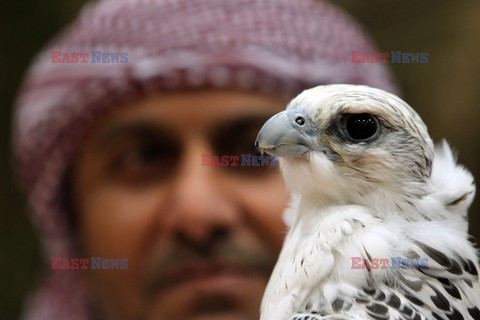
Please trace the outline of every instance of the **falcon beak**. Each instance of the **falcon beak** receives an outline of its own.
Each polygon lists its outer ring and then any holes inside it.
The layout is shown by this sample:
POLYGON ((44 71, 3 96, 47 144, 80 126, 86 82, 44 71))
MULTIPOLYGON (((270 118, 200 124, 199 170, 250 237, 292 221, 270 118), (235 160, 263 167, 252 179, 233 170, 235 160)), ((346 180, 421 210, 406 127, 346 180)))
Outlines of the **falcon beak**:
POLYGON ((273 156, 286 157, 304 157, 314 148, 314 140, 306 133, 298 128, 296 128, 288 116, 288 110, 285 110, 271 117, 263 126, 260 130, 255 143, 256 148, 262 155, 266 153, 273 156))

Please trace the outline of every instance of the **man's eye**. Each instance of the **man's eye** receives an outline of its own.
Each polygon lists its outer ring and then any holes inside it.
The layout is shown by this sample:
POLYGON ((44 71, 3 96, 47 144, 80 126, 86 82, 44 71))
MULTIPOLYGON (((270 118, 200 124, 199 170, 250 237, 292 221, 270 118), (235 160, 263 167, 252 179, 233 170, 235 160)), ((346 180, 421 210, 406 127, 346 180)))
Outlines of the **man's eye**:
POLYGON ((135 142, 133 143, 126 143, 116 154, 113 159, 112 170, 113 175, 128 182, 146 183, 160 179, 164 179, 172 173, 179 156, 179 149, 172 145, 166 144, 161 144, 153 142, 135 142))
POLYGON ((254 141, 256 140, 252 140, 252 135, 242 135, 242 138, 238 139, 232 139, 232 141, 231 145, 226 148, 225 147, 222 151, 226 154, 232 155, 251 154, 255 154, 255 150, 254 141))
POLYGON ((156 163, 160 159, 162 155, 162 151, 158 147, 154 145, 149 145, 143 146, 128 151, 124 156, 123 160, 125 165, 138 166, 148 166, 156 163))
POLYGON ((233 166, 231 162, 229 166, 222 167, 233 173, 253 178, 260 177, 266 174, 278 172, 278 165, 269 165, 264 163, 264 165, 255 165, 258 161, 252 162, 252 157, 256 156, 255 141, 257 135, 263 123, 252 123, 250 125, 226 130, 219 134, 214 146, 216 156, 220 157, 224 155, 233 156, 237 156, 239 160, 237 166, 233 166))

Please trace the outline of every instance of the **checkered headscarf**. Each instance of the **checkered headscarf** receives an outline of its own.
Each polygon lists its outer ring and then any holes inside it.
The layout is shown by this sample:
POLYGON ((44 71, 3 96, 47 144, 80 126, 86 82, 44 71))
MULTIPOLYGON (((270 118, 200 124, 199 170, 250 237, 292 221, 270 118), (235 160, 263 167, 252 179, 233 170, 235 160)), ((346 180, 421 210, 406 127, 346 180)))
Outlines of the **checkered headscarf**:
MULTIPOLYGON (((102 0, 86 5, 79 17, 48 45, 34 60, 19 95, 15 118, 14 153, 20 178, 27 192, 32 209, 32 217, 40 233, 48 261, 52 256, 69 257, 75 254, 71 227, 68 223, 63 190, 65 175, 83 138, 95 122, 112 107, 151 93, 183 88, 211 87, 246 89, 287 98, 291 98, 306 88, 326 83, 348 83, 365 84, 395 92, 395 87, 385 66, 381 64, 351 64, 351 51, 374 52, 370 40, 352 18, 327 2, 310 0, 216 0, 202 1, 180 0, 102 0), (52 63, 52 51, 90 53, 89 63, 52 63), (128 53, 128 63, 91 63, 91 51, 128 53)), ((89 319, 86 292, 76 278, 75 271, 56 271, 40 284, 36 294, 29 301, 26 319, 89 319)))

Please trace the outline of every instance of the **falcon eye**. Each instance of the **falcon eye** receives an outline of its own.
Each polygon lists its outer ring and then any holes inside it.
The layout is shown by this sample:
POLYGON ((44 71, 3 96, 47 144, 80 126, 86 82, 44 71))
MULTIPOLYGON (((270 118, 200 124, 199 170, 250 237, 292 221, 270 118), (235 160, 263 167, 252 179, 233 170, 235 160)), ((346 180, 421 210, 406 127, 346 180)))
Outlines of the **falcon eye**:
POLYGON ((299 116, 299 117, 296 118, 295 121, 298 125, 303 126, 305 124, 305 120, 304 118, 299 116))
POLYGON ((365 113, 355 114, 348 115, 345 119, 343 127, 345 133, 347 137, 354 141, 360 142, 368 140, 373 137, 378 133, 379 129, 379 124, 377 118, 369 114, 365 113))

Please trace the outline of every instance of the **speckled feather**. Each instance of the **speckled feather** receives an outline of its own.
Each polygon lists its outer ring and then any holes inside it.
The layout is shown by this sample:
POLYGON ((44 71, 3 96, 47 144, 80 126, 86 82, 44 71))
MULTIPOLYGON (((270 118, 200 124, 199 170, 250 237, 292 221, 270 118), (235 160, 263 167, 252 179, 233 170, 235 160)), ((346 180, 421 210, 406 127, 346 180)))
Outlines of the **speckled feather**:
POLYGON ((480 289, 477 252, 468 239, 467 211, 476 192, 472 175, 456 161, 446 141, 434 148, 425 125, 415 111, 398 97, 380 90, 364 86, 330 85, 306 90, 291 102, 286 110, 303 113, 319 133, 316 141, 329 148, 328 152, 311 152, 303 158, 280 158, 280 167, 287 186, 292 193, 292 201, 285 213, 285 219, 290 228, 281 253, 266 290, 262 304, 261 320, 378 319, 480 319, 480 289), (339 116, 348 113, 369 113, 378 118, 383 130, 374 141, 366 143, 350 143, 341 138, 335 127, 339 116), (390 263, 388 268, 352 269, 352 257, 360 257, 367 260, 399 257, 428 260, 428 268, 393 269, 390 263))

